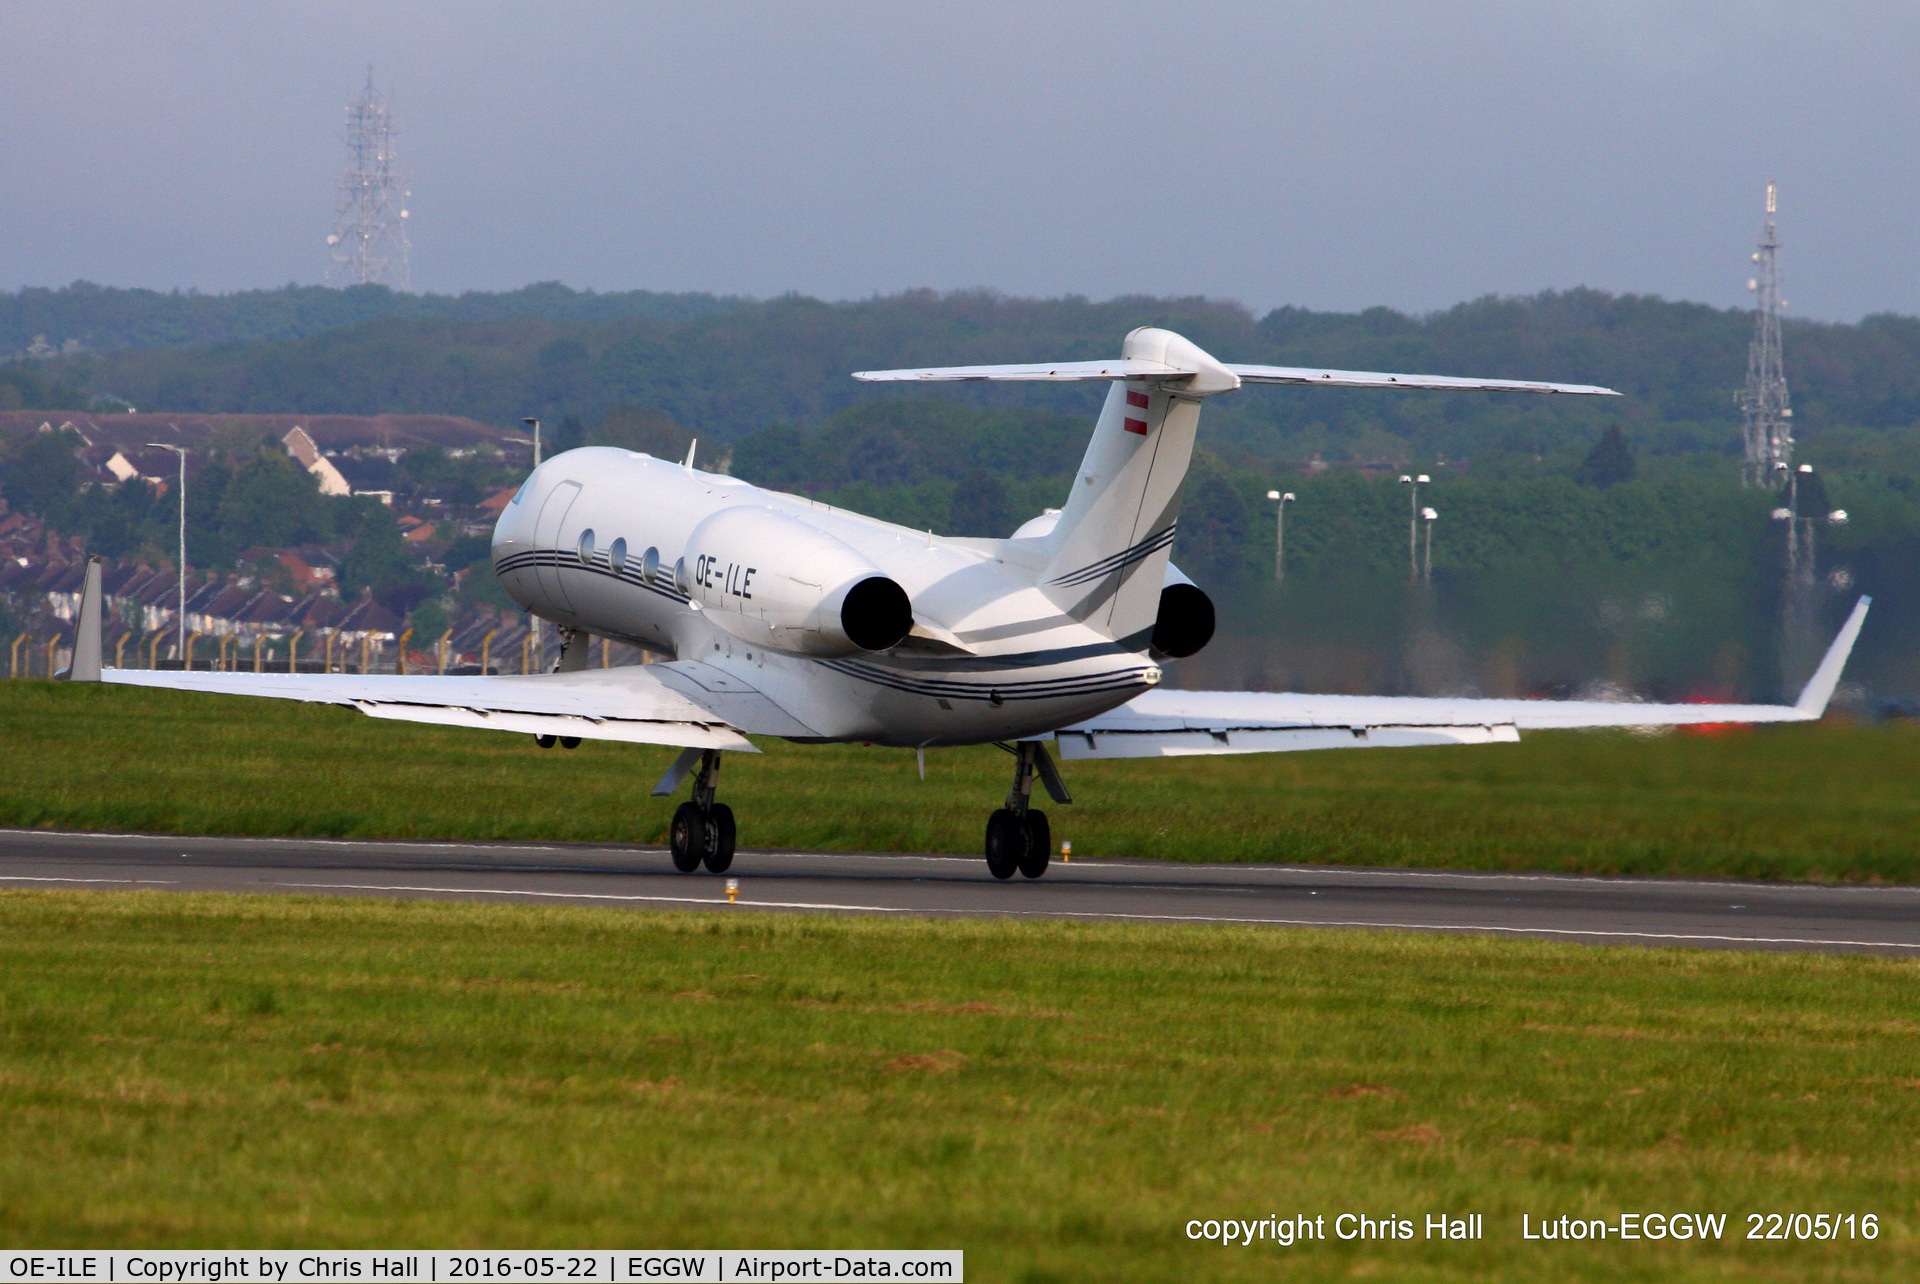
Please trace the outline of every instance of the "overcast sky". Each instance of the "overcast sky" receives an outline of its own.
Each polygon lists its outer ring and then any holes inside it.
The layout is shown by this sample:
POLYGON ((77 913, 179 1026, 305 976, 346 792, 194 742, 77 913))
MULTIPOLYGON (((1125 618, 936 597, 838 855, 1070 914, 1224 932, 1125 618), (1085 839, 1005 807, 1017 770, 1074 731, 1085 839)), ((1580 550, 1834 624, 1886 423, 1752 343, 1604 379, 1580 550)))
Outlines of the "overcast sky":
POLYGON ((1743 307, 1766 180, 1780 180, 1783 290, 1794 314, 1834 320, 1920 305, 1920 3, 1629 2, 1057 3, 686 4, 216 3, 0 4, 0 62, 10 119, 0 138, 0 289, 73 281, 217 291, 324 279, 346 108, 371 64, 405 131, 399 152, 412 184, 413 287, 442 292, 561 280, 574 287, 857 297, 915 287, 987 287, 1019 295, 1204 294, 1269 306, 1439 308, 1474 296, 1584 285, 1743 307))

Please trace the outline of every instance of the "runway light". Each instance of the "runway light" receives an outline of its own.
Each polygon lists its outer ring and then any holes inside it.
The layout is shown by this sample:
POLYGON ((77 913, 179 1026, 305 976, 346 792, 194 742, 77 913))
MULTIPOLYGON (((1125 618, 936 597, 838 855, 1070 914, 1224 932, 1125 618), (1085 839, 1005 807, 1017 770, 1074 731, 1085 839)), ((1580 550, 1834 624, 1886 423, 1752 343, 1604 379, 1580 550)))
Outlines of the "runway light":
POLYGON ((726 884, 726 891, 729 904, 735 904, 739 885, 737 879, 729 878, 726 884))
POLYGON ((1071 863, 1072 845, 1071 841, 1063 840, 1061 844, 1061 855, 1063 862, 1071 863))

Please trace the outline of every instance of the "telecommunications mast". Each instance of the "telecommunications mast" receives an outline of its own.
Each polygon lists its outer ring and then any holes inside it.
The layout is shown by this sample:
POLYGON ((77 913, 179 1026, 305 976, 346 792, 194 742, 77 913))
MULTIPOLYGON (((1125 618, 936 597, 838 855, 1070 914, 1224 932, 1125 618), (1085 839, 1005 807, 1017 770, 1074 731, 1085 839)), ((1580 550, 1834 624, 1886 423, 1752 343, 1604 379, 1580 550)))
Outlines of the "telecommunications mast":
POLYGON ((1793 441, 1791 427, 1792 414, 1784 370, 1779 311, 1784 306, 1780 298, 1776 257, 1779 244, 1775 224, 1777 203, 1775 183, 1767 185, 1765 222, 1758 250, 1752 256, 1757 269, 1748 286, 1756 295, 1755 331, 1750 346, 1745 387, 1737 397, 1744 419, 1743 485, 1760 488, 1771 484, 1775 471, 1792 465, 1793 441))
POLYGON ((396 167, 395 140, 399 132, 387 101, 376 94, 371 66, 362 95, 348 107, 345 135, 348 151, 348 167, 340 183, 334 228, 327 239, 332 260, 328 283, 347 285, 379 284, 402 290, 410 289, 406 224, 409 214, 403 180, 396 167))

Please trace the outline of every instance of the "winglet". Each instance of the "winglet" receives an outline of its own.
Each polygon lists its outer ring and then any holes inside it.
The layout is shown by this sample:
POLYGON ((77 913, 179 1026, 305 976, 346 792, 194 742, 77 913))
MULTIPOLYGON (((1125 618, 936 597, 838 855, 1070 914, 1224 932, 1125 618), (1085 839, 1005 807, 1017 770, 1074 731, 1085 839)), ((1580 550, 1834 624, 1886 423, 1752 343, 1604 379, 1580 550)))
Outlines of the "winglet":
POLYGON ((1822 716, 1836 688, 1839 678, 1860 631, 1872 599, 1863 594, 1795 703, 1795 708, 1808 717, 1816 719, 1822 716))
POLYGON ((71 681, 98 682, 102 680, 102 618, 103 608, 102 575, 103 558, 95 554, 88 561, 80 608, 76 622, 73 648, 69 668, 59 677, 71 681))

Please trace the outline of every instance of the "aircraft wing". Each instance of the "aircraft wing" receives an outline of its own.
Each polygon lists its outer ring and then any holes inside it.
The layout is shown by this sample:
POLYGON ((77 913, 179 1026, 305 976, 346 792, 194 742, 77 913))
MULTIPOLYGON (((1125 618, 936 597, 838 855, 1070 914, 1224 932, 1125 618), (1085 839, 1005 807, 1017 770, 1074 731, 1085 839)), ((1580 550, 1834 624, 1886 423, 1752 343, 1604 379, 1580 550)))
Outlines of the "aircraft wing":
POLYGON ((1862 596, 1795 705, 1681 704, 1350 696, 1279 693, 1155 690, 1101 716, 1059 730, 1055 736, 1062 759, 1178 756, 1342 748, 1517 742, 1521 730, 1661 725, 1814 721, 1823 715, 1872 600, 1862 596))
POLYGON ((758 752, 719 708, 721 700, 702 700, 676 687, 699 685, 655 672, 673 667, 662 665, 514 676, 466 676, 234 673, 101 668, 100 682, 335 704, 356 708, 372 717, 553 736, 758 752))

